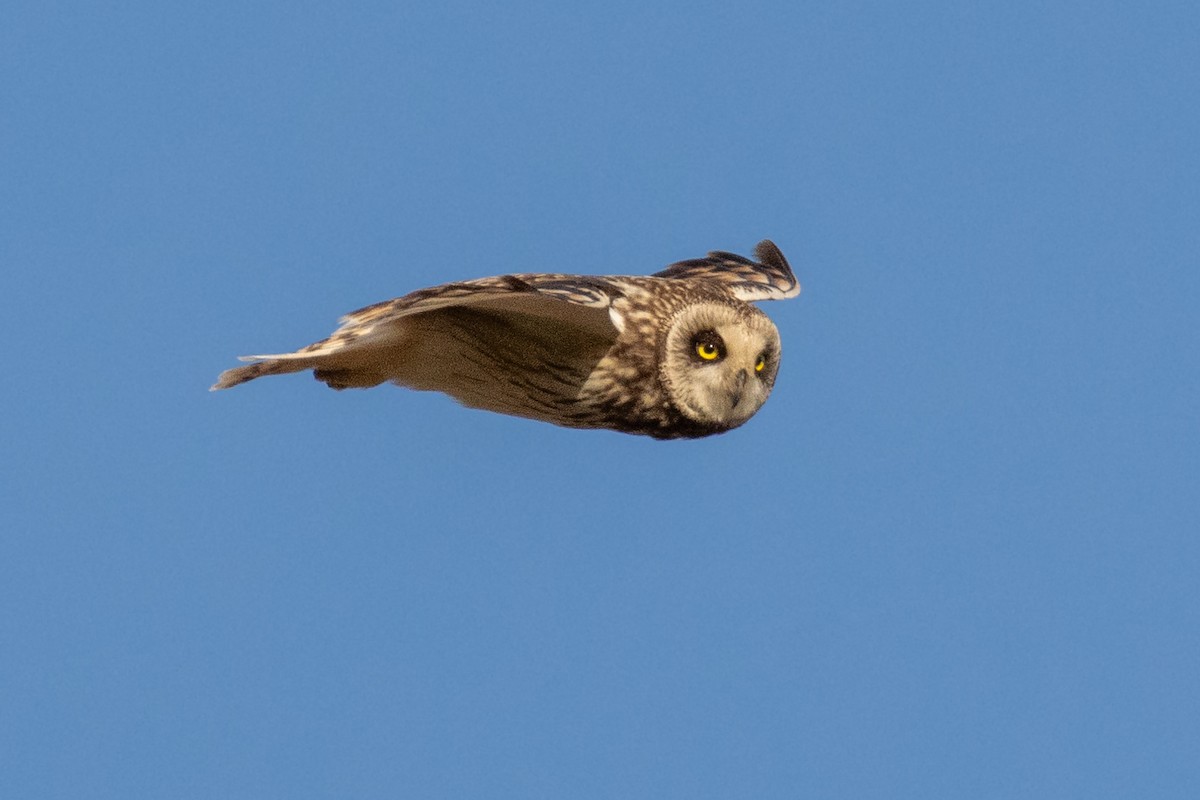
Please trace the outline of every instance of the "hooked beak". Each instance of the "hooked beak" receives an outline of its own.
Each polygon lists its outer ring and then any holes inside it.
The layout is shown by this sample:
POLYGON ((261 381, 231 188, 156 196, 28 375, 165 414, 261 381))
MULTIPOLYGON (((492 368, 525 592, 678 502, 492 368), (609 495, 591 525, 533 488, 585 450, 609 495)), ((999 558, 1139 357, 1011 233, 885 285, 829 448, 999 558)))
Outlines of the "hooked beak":
POLYGON ((747 370, 743 369, 738 371, 735 377, 734 384, 730 394, 731 402, 730 409, 735 409, 739 403, 746 383, 748 379, 748 375, 747 370))

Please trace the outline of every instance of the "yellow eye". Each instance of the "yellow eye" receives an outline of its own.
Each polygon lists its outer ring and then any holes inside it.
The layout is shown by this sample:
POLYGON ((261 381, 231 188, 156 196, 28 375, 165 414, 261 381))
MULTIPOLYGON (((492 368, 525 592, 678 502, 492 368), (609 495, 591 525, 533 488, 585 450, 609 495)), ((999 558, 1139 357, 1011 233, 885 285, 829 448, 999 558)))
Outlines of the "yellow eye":
POLYGON ((710 361, 717 359, 719 354, 717 346, 708 342, 699 342, 696 347, 696 352, 702 359, 710 361))
POLYGON ((760 355, 757 360, 754 368, 756 372, 761 372, 764 370, 766 362, 764 356, 760 355))

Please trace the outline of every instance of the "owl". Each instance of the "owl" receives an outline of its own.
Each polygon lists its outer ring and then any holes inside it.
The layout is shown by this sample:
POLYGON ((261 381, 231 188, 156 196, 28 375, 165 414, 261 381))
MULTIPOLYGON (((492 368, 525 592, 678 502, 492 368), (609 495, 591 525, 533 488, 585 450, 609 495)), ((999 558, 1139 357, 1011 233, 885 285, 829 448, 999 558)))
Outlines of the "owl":
POLYGON ((780 335, 771 320, 750 302, 796 297, 801 287, 778 247, 769 240, 758 243, 753 260, 727 252, 712 252, 705 258, 678 262, 651 276, 589 276, 565 274, 512 274, 436 286, 363 308, 341 318, 341 326, 329 337, 291 353, 241 357, 250 364, 222 372, 212 390, 226 389, 263 376, 312 370, 316 379, 335 389, 374 387, 386 381, 416 390, 444 392, 466 406, 577 428, 600 428, 664 439, 697 438, 725 432, 743 424, 763 406, 775 382, 781 358, 780 335))

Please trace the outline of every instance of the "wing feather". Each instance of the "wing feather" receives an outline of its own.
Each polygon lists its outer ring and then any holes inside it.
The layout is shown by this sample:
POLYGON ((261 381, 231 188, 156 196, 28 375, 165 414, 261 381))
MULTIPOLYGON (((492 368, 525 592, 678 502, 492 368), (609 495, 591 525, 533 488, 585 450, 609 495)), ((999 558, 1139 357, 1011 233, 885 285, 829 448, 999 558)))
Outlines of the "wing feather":
POLYGON ((800 293, 801 287, 785 257, 771 240, 763 240, 755 248, 755 260, 724 251, 710 252, 706 258, 686 260, 671 265, 654 277, 683 280, 701 280, 717 282, 727 286, 738 299, 748 302, 793 298, 800 293))
POLYGON ((339 328, 330 336, 294 352, 243 356, 239 359, 253 363, 223 372, 211 390, 225 389, 259 377, 315 369, 319 375, 337 376, 337 381, 326 381, 336 388, 351 386, 372 386, 394 377, 386 369, 394 359, 389 352, 406 344, 413 326, 406 324, 408 318, 434 316, 453 309, 468 308, 543 320, 554 330, 576 330, 591 337, 612 338, 617 331, 607 309, 620 290, 603 279, 556 274, 513 274, 441 285, 361 308, 342 316, 339 328))

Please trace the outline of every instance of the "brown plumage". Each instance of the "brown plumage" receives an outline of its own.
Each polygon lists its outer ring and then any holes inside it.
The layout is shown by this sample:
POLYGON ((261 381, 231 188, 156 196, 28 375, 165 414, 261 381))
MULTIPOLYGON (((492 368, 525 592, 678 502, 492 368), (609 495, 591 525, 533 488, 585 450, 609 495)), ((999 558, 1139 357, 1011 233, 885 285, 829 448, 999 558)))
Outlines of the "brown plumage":
POLYGON ((750 302, 795 297, 801 289, 778 247, 766 240, 755 248, 756 262, 724 251, 675 264, 652 276, 586 276, 563 274, 514 274, 437 286, 360 309, 341 318, 341 327, 329 337, 292 353, 243 357, 251 364, 222 372, 212 390, 224 389, 264 376, 311 370, 317 379, 336 389, 371 387, 387 381, 412 389, 444 392, 468 406, 580 428, 603 428, 663 438, 700 437, 742 425, 766 401, 778 370, 780 347, 776 326, 750 302))

